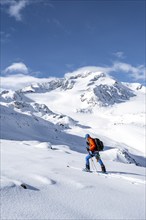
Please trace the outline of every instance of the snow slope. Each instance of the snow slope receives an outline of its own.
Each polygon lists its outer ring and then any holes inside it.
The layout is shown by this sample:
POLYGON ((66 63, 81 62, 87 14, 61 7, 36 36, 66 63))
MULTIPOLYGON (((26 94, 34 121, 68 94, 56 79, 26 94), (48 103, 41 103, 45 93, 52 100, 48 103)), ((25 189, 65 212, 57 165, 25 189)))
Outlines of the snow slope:
POLYGON ((146 212, 145 207, 146 162, 145 155, 145 88, 138 84, 131 84, 118 82, 106 74, 92 69, 87 69, 83 68, 71 74, 67 74, 64 79, 51 79, 41 84, 34 84, 15 92, 9 91, 2 91, 0 100, 1 110, 1 217, 3 219, 117 219, 145 219, 146 212), (102 174, 100 166, 94 159, 94 163, 91 162, 92 173, 88 173, 82 172, 82 168, 85 166, 86 146, 84 137, 87 132, 94 137, 98 137, 102 139, 105 145, 105 149, 100 154, 105 164, 108 174, 102 174))
POLYGON ((26 96, 36 102, 45 104, 51 109, 55 112, 64 114, 69 116, 83 124, 91 128, 87 130, 94 135, 100 137, 105 136, 114 140, 130 146, 132 148, 137 149, 143 153, 145 153, 145 92, 145 87, 138 84, 129 84, 121 83, 107 75, 107 74, 95 71, 91 73, 90 68, 85 70, 84 67, 82 71, 82 69, 74 73, 67 75, 63 82, 65 81, 67 85, 73 85, 64 88, 64 82, 62 87, 60 83, 58 88, 54 87, 51 91, 43 93, 43 91, 38 93, 36 91, 32 93, 26 92, 26 87, 25 90, 26 96))
MULTIPOLYGON (((105 158, 103 158, 109 174, 106 176, 95 173, 86 173, 74 168, 80 168, 84 166, 84 159, 85 155, 71 150, 65 145, 52 145, 53 150, 50 149, 50 145, 46 142, 28 141, 12 141, 2 140, 2 171, 1 198, 2 204, 1 213, 2 219, 145 219, 145 194, 145 168, 127 164, 117 162, 113 162, 105 158), (26 185, 28 189, 21 188, 22 183, 26 185), (74 167, 72 168, 67 168, 68 164, 74 167)), ((99 164, 96 169, 100 170, 99 164)))

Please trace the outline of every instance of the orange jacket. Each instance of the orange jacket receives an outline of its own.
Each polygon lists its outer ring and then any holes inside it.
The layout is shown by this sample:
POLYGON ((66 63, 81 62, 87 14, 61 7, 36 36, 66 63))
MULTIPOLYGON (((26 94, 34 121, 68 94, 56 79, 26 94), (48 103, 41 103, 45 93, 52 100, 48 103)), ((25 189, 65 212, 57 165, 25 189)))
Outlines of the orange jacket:
POLYGON ((90 151, 94 151, 96 148, 96 144, 93 138, 90 137, 88 138, 87 139, 89 145, 89 149, 90 151))

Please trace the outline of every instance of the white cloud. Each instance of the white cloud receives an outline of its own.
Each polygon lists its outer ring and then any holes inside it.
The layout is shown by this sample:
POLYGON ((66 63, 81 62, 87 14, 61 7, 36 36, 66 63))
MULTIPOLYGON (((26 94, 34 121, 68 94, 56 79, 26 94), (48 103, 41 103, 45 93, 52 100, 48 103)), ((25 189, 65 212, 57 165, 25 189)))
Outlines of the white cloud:
POLYGON ((33 83, 39 83, 48 81, 48 79, 46 78, 40 79, 42 78, 37 78, 32 76, 21 74, 14 74, 16 75, 11 75, 3 77, 0 77, 1 85, 1 91, 4 90, 16 90, 24 88, 26 86, 28 86, 33 83))
POLYGON ((146 69, 144 65, 134 66, 131 65, 131 64, 120 62, 115 62, 111 68, 111 71, 117 72, 118 74, 118 71, 122 72, 127 74, 128 73, 130 77, 134 79, 135 80, 145 80, 146 76, 146 69))
POLYGON ((14 74, 15 73, 19 73, 28 74, 29 71, 28 68, 24 63, 20 62, 18 63, 14 63, 7 67, 3 72, 6 74, 10 74, 10 73, 14 74))
POLYGON ((2 0, 0 1, 1 5, 7 5, 9 7, 7 11, 10 16, 14 17, 17 21, 21 21, 22 20, 22 16, 21 12, 22 14, 22 9, 24 9, 29 2, 28 0, 18 0, 20 1, 12 0, 2 0))
POLYGON ((72 72, 65 74, 66 77, 83 72, 90 71, 97 71, 106 73, 110 75, 113 75, 113 73, 120 74, 126 74, 127 76, 128 77, 135 81, 141 80, 145 80, 146 78, 146 69, 144 65, 134 66, 133 66, 130 64, 122 62, 114 62, 113 65, 109 66, 86 66, 78 69, 72 72))
POLYGON ((15 17, 15 18, 17 21, 21 21, 22 19, 22 17, 21 12, 24 7, 25 9, 26 4, 27 6, 28 1, 26 0, 22 0, 18 2, 16 2, 10 5, 10 7, 8 11, 10 16, 15 17))
MULTIPOLYGON (((47 0, 0 0, 0 3, 2 6, 7 8, 7 12, 10 16, 15 18, 17 21, 21 21, 22 19, 22 10, 28 5, 33 4, 42 3, 45 7, 48 6, 52 8, 55 8, 51 1, 47 0)), ((59 22, 58 25, 60 25, 59 22)))

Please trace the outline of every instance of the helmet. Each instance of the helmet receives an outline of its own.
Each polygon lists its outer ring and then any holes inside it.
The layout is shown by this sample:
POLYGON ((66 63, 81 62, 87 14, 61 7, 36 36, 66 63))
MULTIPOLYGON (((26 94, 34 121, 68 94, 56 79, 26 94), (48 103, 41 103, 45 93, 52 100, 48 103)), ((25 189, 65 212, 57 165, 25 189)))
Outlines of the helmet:
POLYGON ((91 135, 87 134, 85 135, 85 139, 89 138, 90 136, 91 135))

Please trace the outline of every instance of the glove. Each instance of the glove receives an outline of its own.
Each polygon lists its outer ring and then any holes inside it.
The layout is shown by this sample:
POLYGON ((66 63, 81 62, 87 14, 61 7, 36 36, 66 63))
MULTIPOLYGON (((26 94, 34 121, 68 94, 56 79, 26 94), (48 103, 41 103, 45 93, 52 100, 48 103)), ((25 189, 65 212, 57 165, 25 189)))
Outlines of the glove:
POLYGON ((89 153, 89 148, 86 147, 86 148, 89 153))
POLYGON ((92 151, 88 150, 90 151, 88 151, 90 156, 92 156, 92 151))
POLYGON ((89 147, 89 143, 87 142, 86 143, 89 147))

